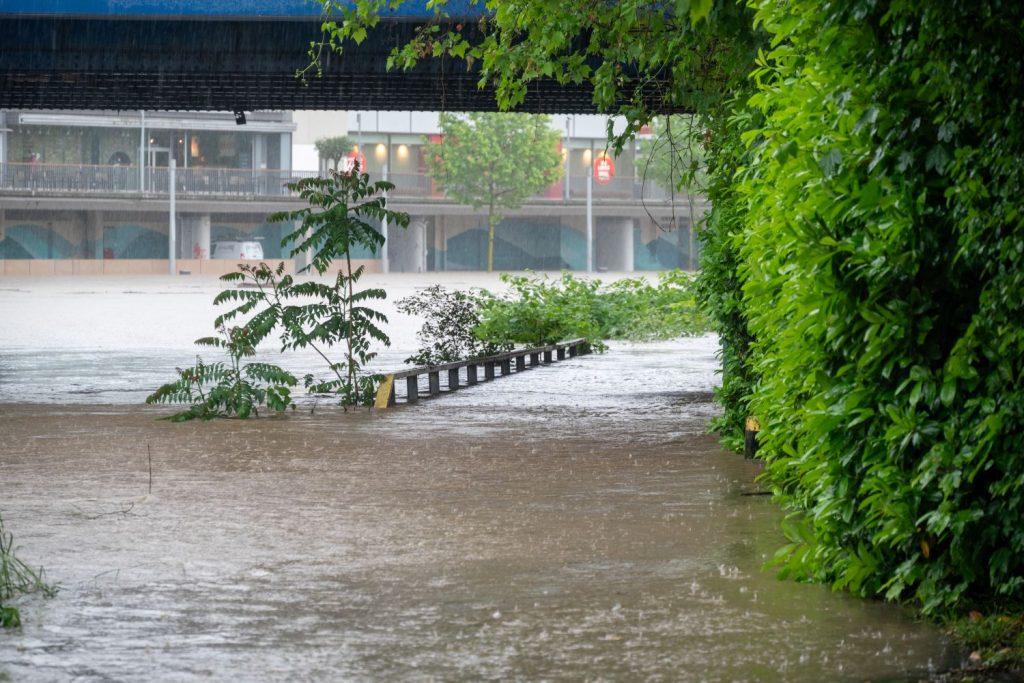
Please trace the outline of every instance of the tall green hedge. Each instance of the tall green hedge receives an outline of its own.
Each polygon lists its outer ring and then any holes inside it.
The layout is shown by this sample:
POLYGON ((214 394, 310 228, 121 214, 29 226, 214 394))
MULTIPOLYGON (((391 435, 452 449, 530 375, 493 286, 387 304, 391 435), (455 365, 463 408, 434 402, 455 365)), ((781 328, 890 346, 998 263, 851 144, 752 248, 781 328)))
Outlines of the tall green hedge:
POLYGON ((748 362, 757 384, 745 399, 761 423, 767 477, 794 513, 787 528, 795 543, 783 551, 786 573, 833 583, 862 595, 917 600, 927 613, 993 601, 1024 599, 1024 114, 1024 2, 987 0, 755 0, 756 19, 773 39, 753 75, 758 88, 744 139, 748 157, 735 176, 745 225, 731 234, 743 296, 739 306, 752 340, 748 362))

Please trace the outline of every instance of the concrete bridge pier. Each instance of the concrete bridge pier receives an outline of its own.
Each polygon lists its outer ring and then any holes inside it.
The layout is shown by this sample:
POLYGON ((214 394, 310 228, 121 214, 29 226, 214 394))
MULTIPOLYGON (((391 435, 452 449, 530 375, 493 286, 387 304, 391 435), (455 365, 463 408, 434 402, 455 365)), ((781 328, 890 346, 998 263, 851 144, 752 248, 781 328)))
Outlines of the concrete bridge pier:
POLYGON ((428 218, 420 216, 413 216, 407 229, 396 226, 389 226, 387 244, 390 272, 409 272, 418 273, 427 271, 427 234, 428 218))
POLYGON ((103 231, 103 212, 98 210, 84 212, 84 224, 82 245, 83 257, 93 259, 103 259, 104 238, 103 231))
POLYGON ((181 258, 207 260, 212 257, 211 238, 211 216, 206 214, 181 217, 180 230, 181 258))
POLYGON ((599 220, 596 226, 595 235, 595 261, 596 269, 600 271, 621 272, 632 272, 634 268, 634 218, 611 218, 599 220))

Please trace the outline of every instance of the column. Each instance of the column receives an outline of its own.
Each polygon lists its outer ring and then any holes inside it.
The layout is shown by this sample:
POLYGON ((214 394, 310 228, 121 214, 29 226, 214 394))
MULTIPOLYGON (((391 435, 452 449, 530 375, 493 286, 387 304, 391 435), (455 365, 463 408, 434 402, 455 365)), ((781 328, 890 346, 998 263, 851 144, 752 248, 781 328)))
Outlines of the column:
POLYGON ((634 269, 634 224, 635 222, 633 218, 624 218, 618 229, 618 248, 617 250, 620 255, 620 270, 623 272, 632 272, 634 269))
POLYGON ((427 217, 412 217, 408 227, 404 231, 399 228, 392 228, 392 233, 387 245, 389 249, 390 264, 392 272, 425 272, 427 268, 426 257, 426 237, 427 217))
POLYGON ((83 247, 84 257, 90 259, 103 259, 103 215, 102 211, 88 211, 85 215, 85 231, 83 243, 83 247))
POLYGON ((600 220, 597 226, 596 236, 596 263, 599 270, 615 272, 632 272, 634 268, 634 218, 609 218, 600 220))
POLYGON ((206 260, 211 258, 211 218, 209 214, 202 214, 204 215, 193 216, 189 218, 190 229, 190 240, 185 258, 206 260))

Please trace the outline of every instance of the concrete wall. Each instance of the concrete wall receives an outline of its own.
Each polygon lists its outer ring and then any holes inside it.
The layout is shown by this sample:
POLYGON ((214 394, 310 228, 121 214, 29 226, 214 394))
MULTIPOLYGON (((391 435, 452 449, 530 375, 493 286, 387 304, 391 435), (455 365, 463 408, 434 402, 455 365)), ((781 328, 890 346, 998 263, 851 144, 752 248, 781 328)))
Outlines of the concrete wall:
MULTIPOLYGON (((0 259, 0 276, 16 277, 93 275, 140 276, 169 275, 169 262, 164 259, 56 259, 6 260, 0 259)), ((220 276, 236 270, 239 260, 208 260, 182 259, 177 261, 179 275, 183 271, 192 276, 220 276)), ((381 271, 379 260, 356 259, 352 261, 354 269, 363 265, 368 273, 376 273, 381 271)), ((294 261, 284 260, 286 273, 295 274, 294 261)), ((344 268, 344 263, 340 262, 327 272, 331 276, 344 268)), ((266 260, 262 262, 275 268, 281 261, 266 260)), ((261 261, 240 261, 249 264, 257 264, 261 261)))
MULTIPOLYGON (((16 260, 27 259, 161 259, 167 256, 168 216, 150 212, 133 214, 123 212, 8 210, 0 218, 0 259, 16 260)), ((210 257, 212 244, 218 240, 257 239, 263 245, 265 259, 290 258, 290 254, 280 246, 281 236, 290 231, 290 226, 283 223, 268 224, 264 221, 243 216, 232 216, 230 220, 205 214, 178 212, 178 258, 210 257)))

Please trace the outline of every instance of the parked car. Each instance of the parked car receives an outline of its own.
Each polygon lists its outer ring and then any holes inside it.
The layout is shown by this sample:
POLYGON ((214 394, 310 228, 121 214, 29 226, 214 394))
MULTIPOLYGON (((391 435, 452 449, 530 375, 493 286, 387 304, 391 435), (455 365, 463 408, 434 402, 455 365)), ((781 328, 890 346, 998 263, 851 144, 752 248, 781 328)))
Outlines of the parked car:
POLYGON ((260 260, 264 259, 264 254, 261 243, 255 241, 219 241, 214 244, 212 259, 227 259, 260 260))

